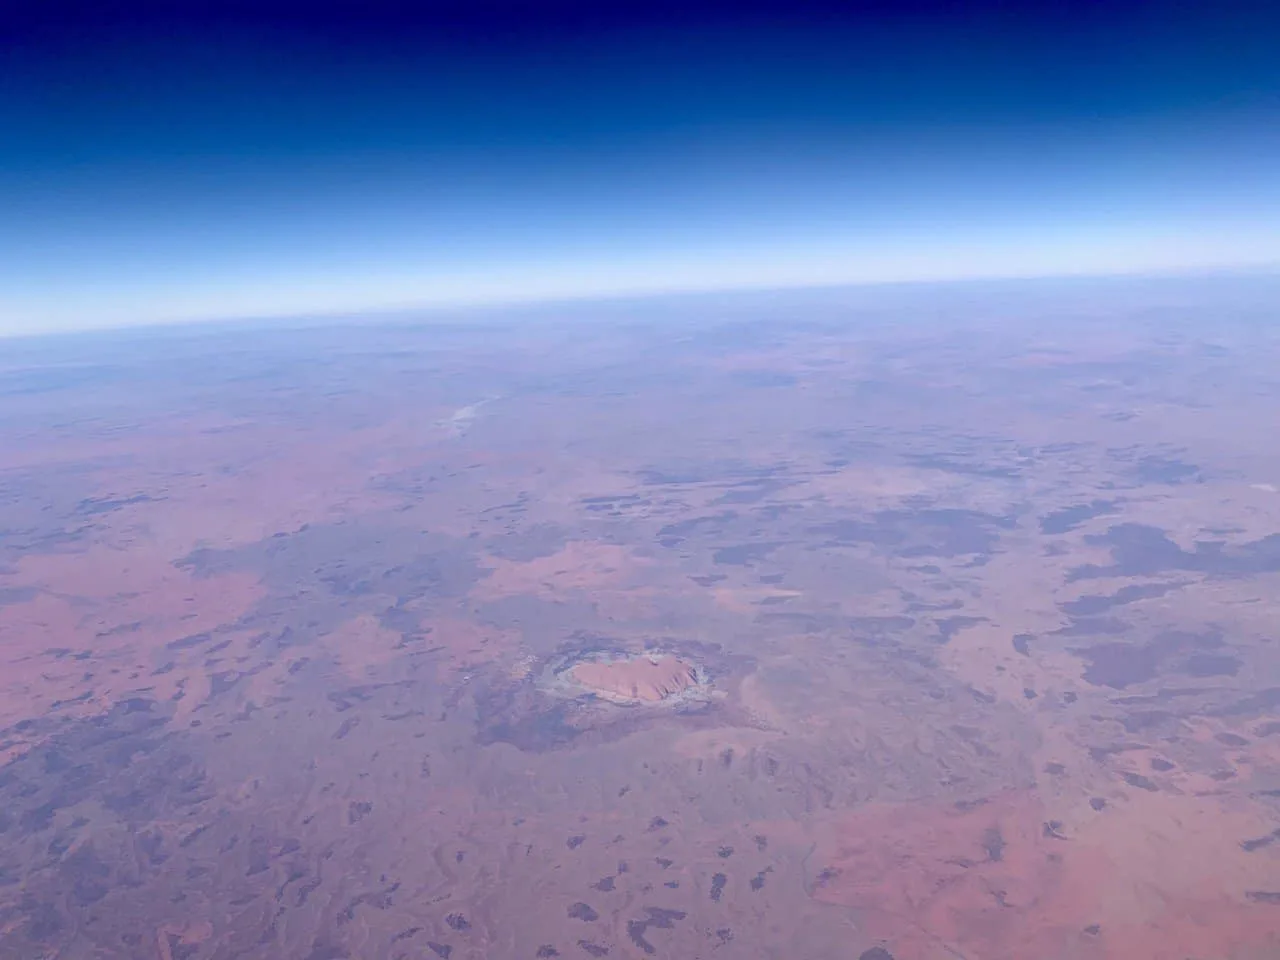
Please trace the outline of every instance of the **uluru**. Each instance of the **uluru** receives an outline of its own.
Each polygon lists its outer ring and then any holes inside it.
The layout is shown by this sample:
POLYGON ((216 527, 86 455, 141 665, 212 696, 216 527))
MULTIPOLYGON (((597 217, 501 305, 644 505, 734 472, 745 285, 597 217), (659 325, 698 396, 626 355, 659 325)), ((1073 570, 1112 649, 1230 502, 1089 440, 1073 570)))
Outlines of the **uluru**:
POLYGON ((675 656, 669 655, 645 656, 610 662, 585 662, 577 664, 568 672, 573 680, 594 692, 609 699, 654 703, 676 696, 699 683, 696 668, 675 656))

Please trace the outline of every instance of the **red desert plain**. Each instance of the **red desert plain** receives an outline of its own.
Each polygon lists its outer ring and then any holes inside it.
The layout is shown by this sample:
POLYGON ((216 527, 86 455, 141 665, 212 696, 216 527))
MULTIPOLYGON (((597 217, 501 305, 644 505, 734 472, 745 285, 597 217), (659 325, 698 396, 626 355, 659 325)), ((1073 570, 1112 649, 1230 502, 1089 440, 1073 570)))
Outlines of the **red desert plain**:
POLYGON ((9 341, 0 360, 0 956, 84 960, 601 960, 780 958, 872 960, 1275 960, 1280 943, 1280 333, 1236 287, 1116 282, 857 300, 854 294, 670 302, 651 314, 575 306, 564 315, 244 331, 224 327, 9 341))

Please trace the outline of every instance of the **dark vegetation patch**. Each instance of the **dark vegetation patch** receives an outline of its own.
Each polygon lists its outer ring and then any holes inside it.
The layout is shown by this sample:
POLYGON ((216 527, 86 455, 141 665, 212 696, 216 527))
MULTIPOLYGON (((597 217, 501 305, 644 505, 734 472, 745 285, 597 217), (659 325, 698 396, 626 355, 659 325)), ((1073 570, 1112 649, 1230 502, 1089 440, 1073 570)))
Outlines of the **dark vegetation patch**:
POLYGON ((1221 676, 1236 676, 1243 662, 1238 658, 1227 654, 1197 653, 1188 658, 1179 671, 1187 675, 1198 678, 1205 678, 1221 676))
POLYGON ((143 493, 127 497, 93 497, 82 500, 76 507, 75 515, 85 517, 103 515, 128 506, 153 502, 157 499, 143 493))
POLYGON ((1152 584, 1130 585, 1120 588, 1115 594, 1086 596, 1060 604, 1060 608, 1070 616, 1092 616, 1109 611, 1112 607, 1125 605, 1147 599, 1158 598, 1182 586, 1182 582, 1173 584, 1152 584))
POLYGON ((1072 531, 1088 520, 1114 512, 1115 503, 1111 501, 1096 499, 1089 503, 1069 506, 1042 516, 1039 521, 1041 532, 1048 535, 1058 535, 1072 531))
MULTIPOLYGON (((62 721, 44 730, 42 721, 27 724, 45 738, 0 770, 0 826, 5 854, 0 860, 0 886, 22 885, 26 904, 0 939, 16 955, 45 956, 47 945, 83 921, 84 911, 101 903, 113 892, 129 893, 158 878, 175 852, 191 849, 204 831, 205 806, 215 795, 189 734, 169 730, 166 706, 139 698, 132 698, 95 717, 62 721), (170 842, 152 828, 157 821, 195 824, 170 842), (19 850, 42 849, 42 856, 22 863, 15 858, 19 850)), ((251 869, 255 847, 249 847, 239 869, 251 869)))
POLYGON ((720 538, 727 535, 731 525, 739 516, 739 512, 732 510, 725 510, 717 513, 693 517, 665 525, 658 530, 657 536, 662 546, 673 547, 685 542, 689 537, 699 536, 720 538))
POLYGON ((1055 635, 1066 637, 1080 636, 1084 637, 1107 636, 1118 636, 1130 632, 1132 628, 1129 624, 1115 617, 1100 617, 1096 618, 1074 618, 1067 626, 1054 631, 1055 635))
POLYGON ((685 919, 688 914, 678 910, 650 907, 645 907, 646 919, 628 921, 627 926, 628 935, 632 942, 646 953, 651 955, 656 952, 655 947, 646 938, 646 933, 650 928, 665 929, 672 929, 675 923, 685 919))
MULTIPOLYGON (((1232 704, 1209 711, 1210 715, 1229 717, 1253 717, 1273 711, 1276 707, 1280 707, 1280 687, 1270 687, 1236 701, 1232 704)), ((1273 730, 1268 731, 1273 733, 1280 729, 1280 725, 1273 730)), ((1258 729, 1264 729, 1268 725, 1264 725, 1258 729)), ((1259 732, 1260 736, 1268 735, 1259 732)))
POLYGON ((983 848, 986 852, 989 862, 1002 862, 1006 842, 998 826, 992 826, 987 828, 983 835, 982 842, 983 848))
POLYGON ((712 555, 712 561, 717 564, 740 566, 744 566, 766 558, 783 544, 779 542, 760 542, 739 544, 715 549, 712 555))
POLYGON ((979 624, 989 622, 987 617, 956 616, 936 620, 935 624, 938 629, 939 641, 945 644, 955 637, 960 631, 979 624))
POLYGON ((1119 689, 1153 679, 1168 661, 1189 648, 1194 650, 1187 662, 1196 661, 1205 669, 1228 669, 1226 660, 1214 659, 1225 655, 1202 652, 1206 648, 1211 649, 1222 645, 1221 636, 1213 631, 1198 634, 1185 631, 1163 631, 1147 642, 1108 642, 1070 651, 1089 661, 1083 677, 1090 683, 1119 689), (1203 657, 1211 659, 1203 661, 1196 660, 1203 657))
POLYGON ((552 700, 542 695, 530 680, 507 682, 499 678, 486 678, 472 684, 472 694, 476 704, 478 721, 477 742, 483 746, 505 741, 523 752, 539 753, 562 748, 573 742, 583 732, 569 721, 572 710, 571 703, 561 700, 552 700))
POLYGON ((1154 781, 1143 775, 1131 772, 1123 772, 1121 775, 1123 780, 1128 784, 1136 788, 1152 792, 1158 791, 1158 786, 1154 781))
POLYGON ((1241 848, 1246 852, 1252 853, 1270 846, 1276 843, 1280 838, 1280 829, 1276 829, 1270 833, 1260 837, 1245 840, 1241 842, 1241 848))
POLYGON ((1154 678, 1169 653, 1154 645, 1110 642, 1072 651, 1089 661, 1082 677, 1089 683, 1119 689, 1154 678))
MULTIPOLYGON (((767 499, 788 488, 795 485, 796 481, 788 479, 761 479, 741 482, 733 485, 723 494, 711 502, 711 506, 730 504, 755 504, 767 499)), ((777 504, 770 506, 782 509, 777 504)))
POLYGON ((712 876, 709 894, 712 901, 719 902, 721 898, 728 879, 726 874, 722 873, 717 873, 712 876))
POLYGON ((1280 534, 1271 534, 1258 540, 1232 545, 1219 541, 1199 541, 1191 551, 1185 550, 1158 528, 1136 523, 1114 525, 1104 534, 1086 537, 1088 544, 1109 547, 1113 562, 1110 566, 1088 565, 1075 568, 1068 576, 1068 581, 1099 577, 1127 577, 1150 576, 1179 571, 1195 572, 1212 576, 1239 577, 1280 571, 1280 534))
POLYGON ((526 562, 550 556, 556 553, 564 547, 569 538, 570 531, 556 524, 548 523, 535 523, 509 531, 500 536, 487 541, 485 547, 491 555, 518 562, 526 562))
POLYGON ((176 564, 200 577, 244 570, 256 573, 270 592, 243 621, 243 625, 263 629, 269 651, 274 653, 330 631, 359 612, 381 617, 404 602, 458 599, 488 574, 479 566, 476 552, 470 544, 408 525, 398 526, 369 521, 306 525, 300 530, 230 550, 198 549, 176 564))
POLYGON ((880 512, 865 520, 841 520, 812 528, 809 532, 827 537, 827 546, 846 546, 868 544, 905 558, 944 557, 951 558, 970 555, 987 556, 994 549, 1002 533, 1016 527, 1016 518, 960 509, 923 509, 918 511, 897 510, 880 512))
POLYGON ((1201 469, 1195 465, 1174 459, 1158 456, 1147 456, 1138 461, 1136 472, 1138 479, 1144 483, 1180 484, 1201 478, 1201 469))

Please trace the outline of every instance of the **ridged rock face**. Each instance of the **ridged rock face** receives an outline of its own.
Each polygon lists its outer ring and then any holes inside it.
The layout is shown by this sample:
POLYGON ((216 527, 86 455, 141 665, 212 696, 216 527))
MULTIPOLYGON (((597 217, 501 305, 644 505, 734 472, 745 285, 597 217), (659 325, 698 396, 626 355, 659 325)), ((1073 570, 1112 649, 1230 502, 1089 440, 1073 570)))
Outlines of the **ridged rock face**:
POLYGON ((645 702, 656 702, 678 694, 697 683, 695 669, 675 656, 665 655, 654 660, 647 657, 609 663, 581 663, 571 669, 570 675, 578 683, 606 697, 645 702))

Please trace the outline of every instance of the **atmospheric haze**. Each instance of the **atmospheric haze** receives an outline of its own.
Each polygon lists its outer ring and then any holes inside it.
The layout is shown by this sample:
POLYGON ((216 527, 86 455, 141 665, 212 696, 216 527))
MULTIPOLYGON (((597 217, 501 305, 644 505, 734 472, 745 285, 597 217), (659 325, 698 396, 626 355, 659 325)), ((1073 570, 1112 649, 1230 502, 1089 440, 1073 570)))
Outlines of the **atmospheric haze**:
POLYGON ((1018 13, 1001 4, 762 4, 507 2, 348 5, 126 4, 67 13, 64 3, 19 1, 0 29, 5 51, 0 106, 5 121, 0 164, 0 330, 10 333, 220 317, 279 315, 728 288, 1247 267, 1280 263, 1280 75, 1277 16, 1264 5, 1040 4, 1018 13))
POLYGON ((98 960, 1272 960, 1280 955, 1280 155, 1276 12, 1227 4, 883 4, 462 3, 69 4, 9 4, 0 20, 0 710, 0 957, 98 960))

